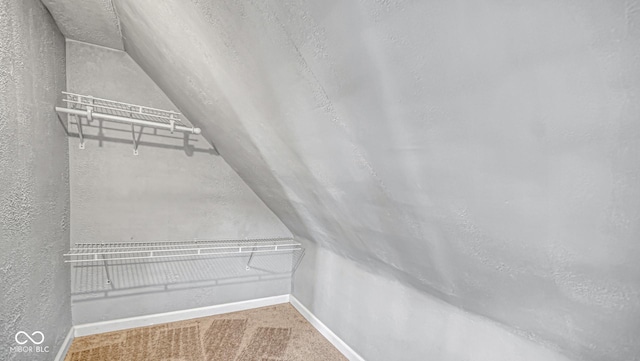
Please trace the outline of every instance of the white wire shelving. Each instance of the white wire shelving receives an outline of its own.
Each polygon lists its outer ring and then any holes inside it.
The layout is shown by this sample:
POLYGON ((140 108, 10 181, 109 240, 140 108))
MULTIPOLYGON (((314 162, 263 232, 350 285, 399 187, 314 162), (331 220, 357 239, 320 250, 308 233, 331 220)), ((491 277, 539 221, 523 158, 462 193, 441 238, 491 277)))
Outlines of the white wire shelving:
POLYGON ((211 240, 143 242, 107 243, 77 243, 64 255, 66 263, 79 263, 113 261, 186 257, 212 256, 223 255, 247 255, 251 257, 255 254, 280 253, 303 251, 301 244, 289 238, 271 238, 267 239, 233 240, 211 240))
POLYGON ((94 119, 111 121, 128 124, 131 124, 131 129, 133 137, 134 155, 138 154, 137 150, 138 146, 136 139, 134 126, 146 127, 169 130, 171 133, 176 132, 180 132, 196 134, 201 134, 201 129, 193 126, 182 119, 181 113, 111 100, 73 93, 67 92, 62 92, 63 96, 62 100, 66 103, 67 107, 54 107, 57 112, 69 114, 75 118, 78 129, 78 133, 80 140, 79 148, 84 150, 84 134, 80 117, 85 117, 90 124, 94 119))

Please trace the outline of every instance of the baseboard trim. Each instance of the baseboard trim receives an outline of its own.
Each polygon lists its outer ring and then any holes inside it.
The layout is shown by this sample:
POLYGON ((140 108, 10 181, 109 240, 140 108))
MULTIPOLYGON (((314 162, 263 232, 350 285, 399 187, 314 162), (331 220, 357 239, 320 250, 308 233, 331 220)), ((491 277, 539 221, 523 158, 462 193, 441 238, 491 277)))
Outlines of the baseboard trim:
POLYGON ((282 295, 251 300, 230 303, 191 309, 135 317, 78 325, 74 326, 74 333, 75 337, 84 336, 133 328, 149 326, 159 324, 209 316, 252 309, 262 307, 285 303, 289 302, 290 294, 282 295))
POLYGON ((352 361, 366 361, 323 323, 299 301, 292 295, 283 295, 211 306, 156 314, 78 325, 71 327, 56 356, 54 361, 63 361, 74 338, 84 336, 133 328, 153 325, 221 314, 246 310, 262 307, 285 303, 289 303, 316 329, 347 358, 352 361))
POLYGON ((74 328, 75 327, 71 326, 56 356, 54 360, 57 361, 63 361, 66 356, 68 350, 74 338, 74 328))
POLYGON ((302 315, 309 323, 313 326, 347 358, 352 361, 366 361, 360 355, 349 346, 324 324, 310 311, 299 301, 292 295, 289 296, 289 301, 302 315))

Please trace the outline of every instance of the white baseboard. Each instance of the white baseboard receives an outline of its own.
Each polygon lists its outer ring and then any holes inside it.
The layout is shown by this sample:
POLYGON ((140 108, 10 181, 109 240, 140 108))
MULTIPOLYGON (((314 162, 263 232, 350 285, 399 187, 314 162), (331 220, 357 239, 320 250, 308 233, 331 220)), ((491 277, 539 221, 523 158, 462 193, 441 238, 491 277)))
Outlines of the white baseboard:
POLYGON ((74 327, 72 326, 69 330, 67 335, 62 344, 54 360, 57 361, 63 361, 72 342, 74 338, 74 327))
POLYGON ((209 316, 251 309, 285 303, 289 302, 290 294, 263 298, 211 306, 142 316, 78 325, 74 326, 74 335, 77 337, 122 330, 132 328, 149 326, 159 324, 209 316))
POLYGON ((114 320, 72 326, 56 356, 55 361, 63 361, 74 337, 78 337, 139 327, 149 326, 159 324, 240 311, 279 304, 290 302, 311 325, 315 328, 346 357, 352 361, 364 361, 364 359, 359 355, 325 325, 299 301, 292 295, 283 295, 224 304, 198 308, 114 320))
POLYGON ((352 361, 366 361, 325 325, 299 301, 292 295, 289 296, 289 301, 302 315, 309 323, 313 326, 347 358, 352 361))

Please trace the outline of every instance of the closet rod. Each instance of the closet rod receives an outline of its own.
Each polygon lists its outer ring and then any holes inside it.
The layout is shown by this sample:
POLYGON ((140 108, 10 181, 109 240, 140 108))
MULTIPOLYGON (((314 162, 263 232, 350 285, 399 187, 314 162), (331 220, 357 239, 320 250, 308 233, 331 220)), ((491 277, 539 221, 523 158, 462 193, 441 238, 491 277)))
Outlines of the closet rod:
POLYGON ((188 133, 197 134, 201 134, 201 129, 196 127, 189 127, 178 125, 160 123, 125 117, 88 111, 86 110, 74 109, 63 107, 55 107, 55 111, 80 116, 91 117, 96 119, 100 119, 124 123, 156 128, 165 129, 172 131, 178 131, 188 133))

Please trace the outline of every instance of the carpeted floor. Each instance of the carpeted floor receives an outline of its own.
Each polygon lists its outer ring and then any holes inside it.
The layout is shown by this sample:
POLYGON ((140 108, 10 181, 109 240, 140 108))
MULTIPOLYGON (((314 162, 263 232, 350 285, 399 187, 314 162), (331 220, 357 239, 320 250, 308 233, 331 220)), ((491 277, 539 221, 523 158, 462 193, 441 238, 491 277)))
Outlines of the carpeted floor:
POLYGON ((165 324, 75 338, 64 361, 145 361, 149 360, 194 361, 210 360, 221 361, 231 360, 242 361, 291 361, 295 360, 318 361, 347 360, 344 356, 336 349, 288 303, 268 307, 165 324))

